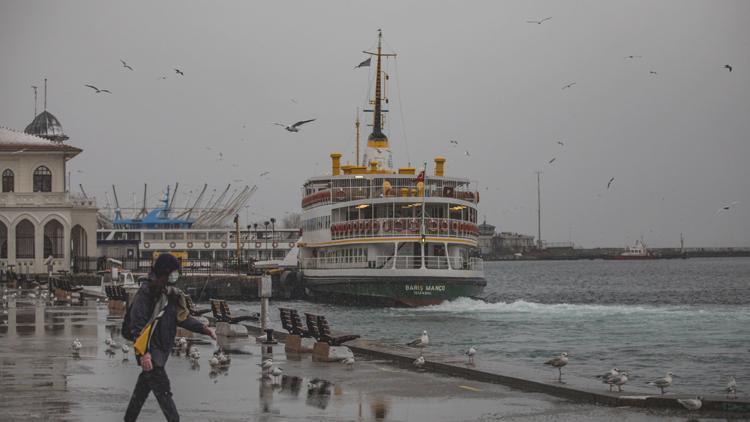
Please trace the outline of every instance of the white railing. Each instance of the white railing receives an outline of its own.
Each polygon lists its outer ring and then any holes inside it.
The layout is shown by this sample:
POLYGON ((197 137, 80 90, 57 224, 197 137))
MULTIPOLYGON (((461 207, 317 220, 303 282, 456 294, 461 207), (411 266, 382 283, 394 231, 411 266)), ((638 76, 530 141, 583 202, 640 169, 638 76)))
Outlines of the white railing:
POLYGON ((331 239, 340 239, 370 237, 392 237, 415 236, 423 234, 430 236, 453 237, 477 240, 478 235, 478 228, 475 223, 456 219, 438 219, 428 218, 424 220, 424 231, 422 227, 422 220, 418 218, 379 218, 340 222, 330 225, 331 239))
MULTIPOLYGON (((302 269, 399 269, 420 269, 422 266, 422 257, 418 256, 377 256, 373 262, 362 255, 357 257, 321 258, 308 258, 302 259, 302 269)), ((483 260, 479 258, 472 258, 465 260, 460 257, 426 256, 424 259, 424 264, 427 269, 483 271, 483 260)))

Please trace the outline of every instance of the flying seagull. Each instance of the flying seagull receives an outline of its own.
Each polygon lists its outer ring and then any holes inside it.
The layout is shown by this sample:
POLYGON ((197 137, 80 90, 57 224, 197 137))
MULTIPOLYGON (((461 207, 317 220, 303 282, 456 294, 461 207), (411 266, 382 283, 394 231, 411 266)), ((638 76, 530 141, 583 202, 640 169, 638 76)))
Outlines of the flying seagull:
POLYGON ((279 123, 273 123, 276 125, 283 127, 288 131, 291 132, 299 132, 299 128, 298 127, 302 125, 317 120, 315 119, 311 119, 307 120, 299 121, 291 125, 286 125, 279 123))
POLYGON ((450 143, 454 145, 455 146, 459 145, 458 144, 458 142, 454 140, 450 140, 450 143))
POLYGON ((626 59, 631 59, 642 58, 642 56, 638 55, 628 55, 630 56, 625 56, 626 59))
POLYGON ((471 155, 470 154, 468 150, 467 151, 466 149, 465 154, 467 157, 471 155))
POLYGON ((261 173, 260 172, 259 177, 262 177, 266 175, 270 174, 270 171, 265 171, 261 173))
POLYGON ((543 364, 550 365, 558 369, 559 373, 558 381, 562 382, 561 369, 569 362, 568 355, 565 351, 558 356, 550 359, 543 364))
POLYGON ((564 146, 564 143, 561 141, 557 141, 557 145, 558 144, 562 146, 564 146))
POLYGON ((562 87, 561 89, 566 89, 570 88, 576 84, 576 82, 571 82, 573 83, 570 83, 562 87))
POLYGON ((729 210, 733 207, 739 204, 739 201, 734 201, 730 203, 723 206, 717 210, 715 214, 717 214, 722 211, 729 210))
POLYGON ((184 73, 179 69, 176 68, 174 69, 177 75, 178 73, 180 76, 184 76, 184 73))
POLYGON ((655 71, 651 70, 648 72, 653 75, 657 75, 659 74, 655 71))
POLYGON ((732 73, 733 67, 731 65, 727 64, 726 64, 722 67, 728 69, 730 73, 731 71, 732 73))
POLYGON ((120 60, 123 65, 123 67, 128 69, 132 71, 134 70, 131 66, 127 64, 124 60, 120 59, 120 60))
POLYGON ((548 17, 540 20, 530 20, 526 21, 526 23, 541 24, 546 21, 552 19, 552 17, 548 17))
POLYGON ((607 189, 609 189, 615 178, 613 176, 609 181, 607 185, 607 189))
POLYGON ((547 163, 552 164, 556 159, 556 157, 554 157, 547 163))
POLYGON ((166 80, 167 78, 167 76, 161 76, 156 79, 158 80, 166 80))
POLYGON ((104 89, 100 89, 92 85, 88 85, 88 84, 84 86, 94 89, 96 92, 94 93, 102 93, 100 92, 108 93, 112 94, 111 93, 109 90, 104 89))

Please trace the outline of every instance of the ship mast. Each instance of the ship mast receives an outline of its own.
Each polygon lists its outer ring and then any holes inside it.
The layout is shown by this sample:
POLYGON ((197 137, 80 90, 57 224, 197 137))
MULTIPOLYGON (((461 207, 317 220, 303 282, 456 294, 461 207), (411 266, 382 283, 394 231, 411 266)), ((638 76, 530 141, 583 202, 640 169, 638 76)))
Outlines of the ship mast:
MULTIPOLYGON (((372 56, 376 56, 376 74, 375 97, 371 104, 375 105, 373 110, 365 110, 373 113, 372 133, 368 136, 367 147, 370 153, 365 155, 369 158, 378 157, 382 160, 381 151, 385 151, 389 148, 387 136, 382 132, 383 124, 383 117, 382 113, 384 112, 382 105, 384 98, 383 94, 382 65, 382 57, 395 57, 396 53, 382 53, 382 30, 378 29, 378 44, 376 52, 362 51, 372 56), (378 151, 377 155, 372 153, 378 151)), ((370 163, 364 162, 363 165, 367 165, 370 163)))
POLYGON ((357 112, 355 124, 356 132, 356 155, 355 160, 356 166, 360 166, 360 127, 359 112, 359 108, 357 108, 357 112))

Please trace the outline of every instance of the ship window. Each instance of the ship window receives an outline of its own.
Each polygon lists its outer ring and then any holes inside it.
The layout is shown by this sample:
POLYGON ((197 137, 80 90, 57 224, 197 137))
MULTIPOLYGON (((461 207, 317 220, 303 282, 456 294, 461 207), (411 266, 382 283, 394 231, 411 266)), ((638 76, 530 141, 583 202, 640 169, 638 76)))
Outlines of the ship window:
POLYGON ((33 192, 51 192, 52 190, 51 184, 52 180, 52 174, 50 170, 45 166, 40 166, 36 168, 33 174, 33 192))
POLYGON ((2 192, 14 192, 14 175, 13 170, 7 169, 2 172, 2 192))
POLYGON ((166 233, 165 234, 165 240, 183 240, 184 238, 184 233, 180 232, 168 232, 166 233))
POLYGON ((207 238, 207 233, 203 232, 192 232, 187 234, 188 239, 191 240, 206 240, 207 238))
POLYGON ((225 240, 226 236, 227 235, 223 232, 210 232, 209 235, 209 239, 212 240, 225 240))
POLYGON ((144 235, 144 240, 163 240, 163 233, 161 232, 145 232, 144 235))

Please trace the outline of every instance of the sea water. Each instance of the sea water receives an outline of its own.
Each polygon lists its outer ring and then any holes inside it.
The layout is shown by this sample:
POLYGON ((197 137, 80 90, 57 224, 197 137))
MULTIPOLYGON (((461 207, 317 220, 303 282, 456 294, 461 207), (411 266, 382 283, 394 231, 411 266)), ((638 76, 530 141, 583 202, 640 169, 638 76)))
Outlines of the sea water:
POLYGON ((750 258, 629 261, 544 261, 486 262, 485 267, 487 282, 483 300, 463 298, 437 305, 419 308, 361 308, 300 302, 278 306, 293 306, 303 312, 318 312, 326 314, 334 329, 361 334, 364 338, 394 343, 404 343, 417 337, 424 329, 430 333, 430 350, 459 356, 470 344, 479 348, 478 358, 539 368, 545 360, 564 351, 572 356, 566 372, 582 376, 594 376, 615 367, 631 370, 631 383, 641 383, 670 371, 680 376, 675 382, 674 391, 684 393, 721 394, 729 374, 736 376, 741 389, 750 382, 750 258))

